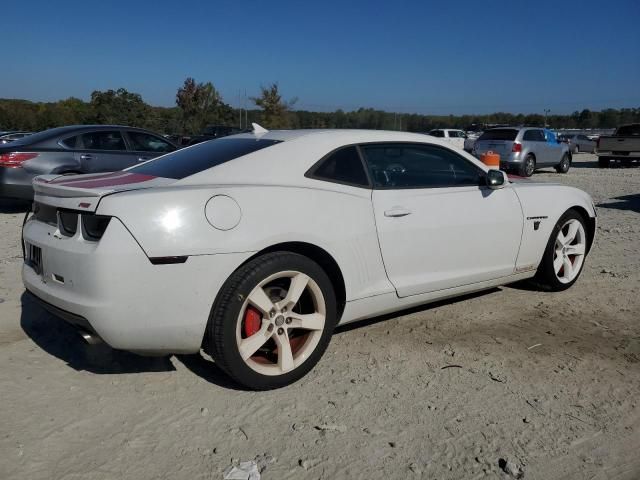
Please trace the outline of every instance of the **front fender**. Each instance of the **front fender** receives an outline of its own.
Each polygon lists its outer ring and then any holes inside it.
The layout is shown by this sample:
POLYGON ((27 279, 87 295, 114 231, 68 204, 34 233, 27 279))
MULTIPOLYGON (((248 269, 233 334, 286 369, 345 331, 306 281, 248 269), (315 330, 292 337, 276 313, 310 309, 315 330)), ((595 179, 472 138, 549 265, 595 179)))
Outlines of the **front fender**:
POLYGON ((567 210, 574 208, 584 211, 595 226, 596 211, 591 198, 586 192, 576 188, 560 185, 531 182, 527 184, 514 184, 514 189, 521 203, 524 217, 524 224, 521 245, 516 264, 516 271, 534 270, 539 265, 549 238, 554 227, 560 218, 567 210))

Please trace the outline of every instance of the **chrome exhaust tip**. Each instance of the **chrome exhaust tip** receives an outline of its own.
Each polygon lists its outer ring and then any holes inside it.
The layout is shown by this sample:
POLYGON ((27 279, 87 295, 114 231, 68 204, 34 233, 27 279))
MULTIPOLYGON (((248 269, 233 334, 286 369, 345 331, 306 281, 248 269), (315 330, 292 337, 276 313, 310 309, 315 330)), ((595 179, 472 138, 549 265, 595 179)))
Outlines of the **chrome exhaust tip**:
POLYGON ((85 331, 79 331, 80 334, 87 344, 92 345, 97 345, 103 343, 103 341, 98 335, 85 331))

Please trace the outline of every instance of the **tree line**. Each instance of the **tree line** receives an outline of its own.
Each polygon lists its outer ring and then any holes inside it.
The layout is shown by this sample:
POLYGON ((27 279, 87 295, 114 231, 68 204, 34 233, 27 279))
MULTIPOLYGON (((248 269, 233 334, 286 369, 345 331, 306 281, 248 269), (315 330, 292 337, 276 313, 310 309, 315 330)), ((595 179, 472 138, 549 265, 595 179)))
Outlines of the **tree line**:
MULTIPOLYGON (((450 115, 402 114, 370 108, 361 108, 351 111, 318 112, 294 109, 297 99, 284 100, 277 83, 261 87, 258 96, 250 98, 255 108, 242 111, 227 104, 211 82, 199 83, 188 77, 176 92, 175 107, 161 107, 148 105, 140 95, 121 88, 116 90, 94 91, 88 102, 73 97, 55 102, 35 102, 18 99, 0 99, 0 130, 15 130, 38 131, 58 126, 77 124, 118 124, 147 128, 161 133, 187 135, 198 134, 207 125, 245 126, 255 121, 268 128, 357 128, 399 130, 425 132, 435 128, 465 128, 474 124, 544 125, 545 117, 539 114, 516 114, 501 112, 483 115, 450 115)), ((640 108, 609 109, 598 111, 582 110, 566 115, 549 115, 546 123, 553 128, 613 128, 620 124, 640 122, 640 108)))

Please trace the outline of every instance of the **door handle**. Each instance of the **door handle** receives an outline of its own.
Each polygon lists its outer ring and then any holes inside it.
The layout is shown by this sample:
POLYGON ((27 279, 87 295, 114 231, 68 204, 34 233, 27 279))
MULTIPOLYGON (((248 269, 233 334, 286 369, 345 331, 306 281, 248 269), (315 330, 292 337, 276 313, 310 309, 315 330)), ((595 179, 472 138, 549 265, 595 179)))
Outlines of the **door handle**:
POLYGON ((90 154, 82 154, 81 156, 80 154, 80 159, 83 160, 89 160, 93 159, 93 156, 90 154))
POLYGON ((401 207, 393 207, 392 209, 384 211, 384 216, 389 217, 403 217, 411 214, 412 212, 409 210, 405 208, 401 207))

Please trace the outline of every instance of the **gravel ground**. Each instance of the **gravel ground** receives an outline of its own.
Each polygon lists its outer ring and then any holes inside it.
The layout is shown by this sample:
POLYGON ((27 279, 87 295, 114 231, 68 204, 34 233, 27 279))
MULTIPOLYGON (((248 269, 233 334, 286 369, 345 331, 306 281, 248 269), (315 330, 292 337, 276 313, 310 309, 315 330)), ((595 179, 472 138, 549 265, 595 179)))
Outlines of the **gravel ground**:
POLYGON ((339 329, 321 363, 306 378, 291 387, 266 393, 243 392, 227 380, 209 360, 197 355, 166 358, 144 358, 100 346, 86 347, 73 330, 24 298, 19 275, 21 263, 19 232, 23 214, 19 206, 3 202, 0 212, 0 479, 54 479, 165 478, 222 479, 225 469, 237 461, 258 459, 264 479, 513 478, 640 479, 640 252, 640 168, 597 169, 594 156, 581 153, 567 176, 550 171, 536 174, 535 179, 574 185, 589 192, 598 206, 598 237, 579 282, 567 292, 548 294, 512 286, 339 329))

